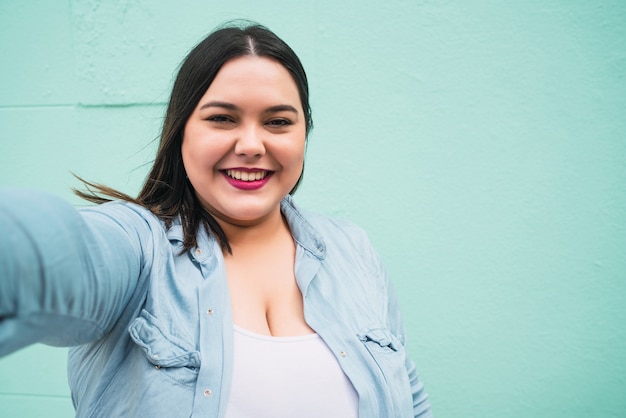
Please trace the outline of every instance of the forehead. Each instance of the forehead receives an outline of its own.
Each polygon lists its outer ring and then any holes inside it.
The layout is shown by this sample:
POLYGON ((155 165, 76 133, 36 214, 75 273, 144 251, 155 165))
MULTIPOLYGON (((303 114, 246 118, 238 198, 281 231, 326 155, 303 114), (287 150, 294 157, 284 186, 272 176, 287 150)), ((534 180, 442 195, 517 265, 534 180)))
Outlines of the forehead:
POLYGON ((247 96, 260 98, 264 96, 268 99, 294 101, 299 102, 300 98, 297 86, 290 72, 278 61, 267 57, 243 56, 228 60, 221 68, 206 92, 205 97, 210 96, 216 99, 226 100, 230 98, 242 98, 247 96))

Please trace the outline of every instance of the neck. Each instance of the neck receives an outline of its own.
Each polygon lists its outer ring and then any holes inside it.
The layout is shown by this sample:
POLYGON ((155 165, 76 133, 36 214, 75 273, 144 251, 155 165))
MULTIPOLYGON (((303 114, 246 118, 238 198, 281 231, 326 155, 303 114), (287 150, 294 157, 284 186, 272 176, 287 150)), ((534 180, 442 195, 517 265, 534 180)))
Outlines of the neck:
POLYGON ((270 242, 286 233, 290 235, 290 231, 287 223, 280 211, 278 207, 277 210, 258 222, 245 224, 232 222, 220 219, 216 219, 222 228, 227 237, 234 254, 239 249, 265 246, 270 242))

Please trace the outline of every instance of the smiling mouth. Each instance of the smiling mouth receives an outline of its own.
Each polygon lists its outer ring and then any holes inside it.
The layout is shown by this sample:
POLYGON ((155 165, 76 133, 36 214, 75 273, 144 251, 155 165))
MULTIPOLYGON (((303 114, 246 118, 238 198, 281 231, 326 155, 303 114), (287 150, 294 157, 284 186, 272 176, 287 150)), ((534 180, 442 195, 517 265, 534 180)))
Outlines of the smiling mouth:
POLYGON ((250 172, 248 171, 234 170, 229 169, 224 171, 227 176, 231 178, 236 180, 249 182, 258 181, 263 179, 268 176, 272 172, 268 171, 256 171, 250 172))

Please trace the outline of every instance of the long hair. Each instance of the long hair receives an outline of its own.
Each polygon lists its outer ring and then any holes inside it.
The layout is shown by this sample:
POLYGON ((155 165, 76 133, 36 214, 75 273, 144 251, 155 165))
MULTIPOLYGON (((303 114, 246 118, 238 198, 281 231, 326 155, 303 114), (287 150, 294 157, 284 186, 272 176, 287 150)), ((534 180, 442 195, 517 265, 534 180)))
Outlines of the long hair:
MULTIPOLYGON (((161 133, 159 147, 153 164, 140 192, 136 198, 103 185, 89 182, 79 178, 84 184, 85 190, 73 190, 77 195, 98 205, 116 198, 144 206, 162 220, 168 229, 176 217, 180 216, 183 230, 183 252, 197 245, 197 233, 202 226, 209 234, 213 234, 224 249, 231 252, 227 237, 215 219, 201 205, 192 186, 186 177, 181 151, 184 127, 188 119, 224 64, 231 59, 242 56, 268 57, 281 63, 292 76, 296 84, 304 113, 307 137, 312 127, 312 120, 307 77, 299 58, 287 44, 267 28, 257 24, 246 23, 242 25, 230 24, 213 32, 191 50, 182 63, 176 77, 168 105, 161 133)), ((302 173, 290 193, 294 193, 302 179, 302 173)))

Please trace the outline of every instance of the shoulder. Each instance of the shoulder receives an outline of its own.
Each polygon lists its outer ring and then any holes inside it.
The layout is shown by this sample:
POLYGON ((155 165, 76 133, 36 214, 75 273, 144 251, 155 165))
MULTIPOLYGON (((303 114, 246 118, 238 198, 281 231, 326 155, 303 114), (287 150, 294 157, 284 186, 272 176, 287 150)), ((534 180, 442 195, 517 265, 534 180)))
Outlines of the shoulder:
POLYGON ((303 211, 303 215, 311 224, 315 228, 324 236, 325 240, 333 241, 334 240, 348 240, 352 242, 358 243, 362 241, 369 243, 369 239, 366 231, 360 226, 348 219, 331 216, 315 212, 307 211, 303 211))
POLYGON ((163 228, 163 223, 159 218, 146 208, 130 202, 116 200, 98 205, 83 207, 79 209, 79 213, 88 218, 95 218, 108 219, 114 222, 118 223, 122 226, 133 226, 140 227, 147 226, 157 228, 163 228))
POLYGON ((371 255, 374 251, 367 233, 362 227, 347 219, 331 216, 301 208, 294 203, 292 198, 288 197, 283 203, 283 211, 287 217, 292 229, 299 229, 299 231, 293 231, 297 239, 305 233, 324 243, 325 247, 330 251, 340 249, 345 252, 347 250, 352 249, 362 254, 371 255))
POLYGON ((113 201, 108 203, 80 208, 79 212, 90 228, 108 236, 118 236, 122 234, 133 243, 135 249, 143 253, 153 248, 167 242, 165 223, 148 209, 133 203, 122 201, 113 201))

